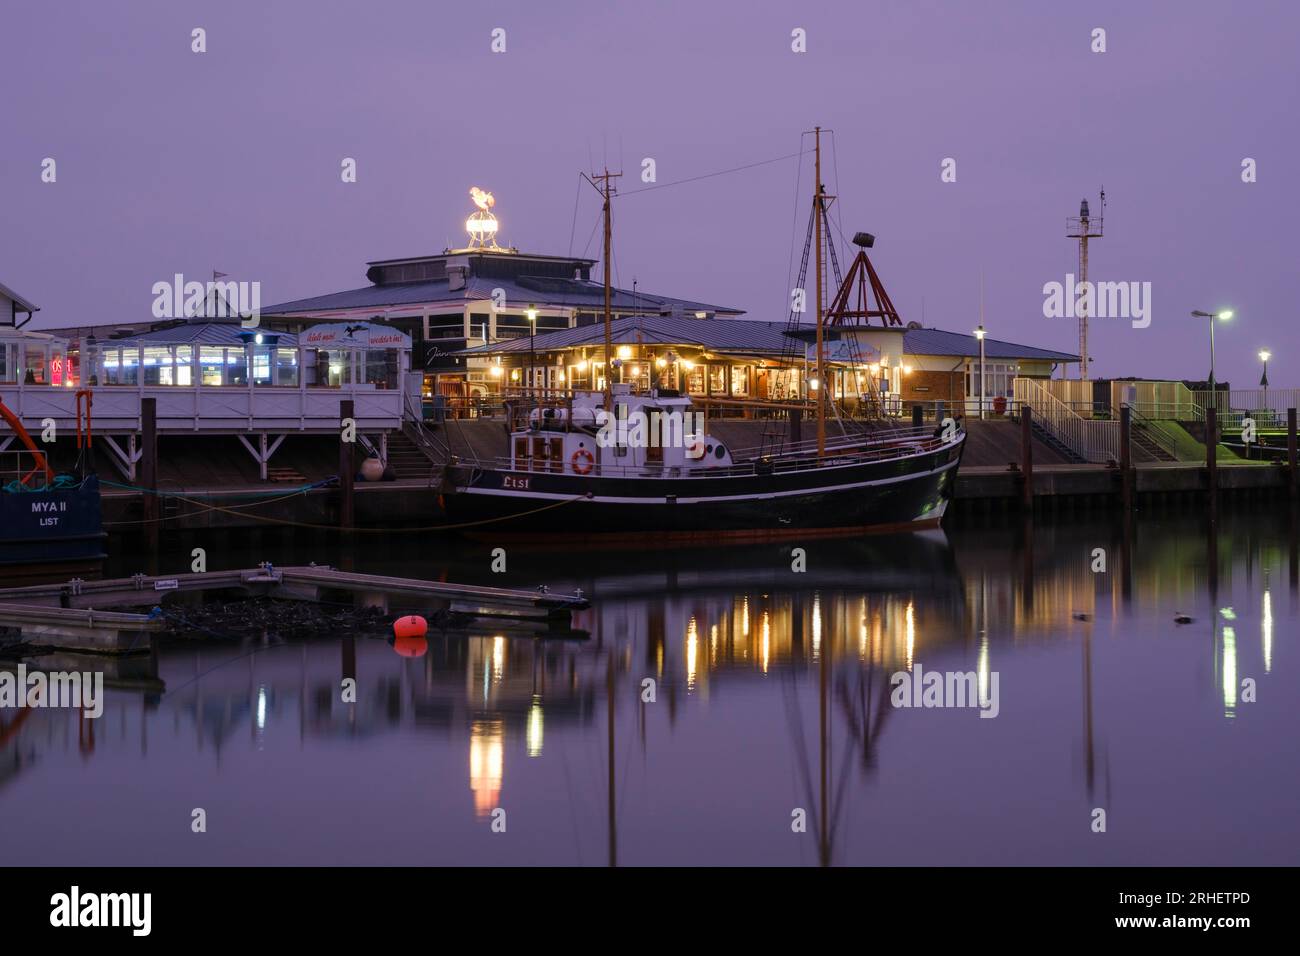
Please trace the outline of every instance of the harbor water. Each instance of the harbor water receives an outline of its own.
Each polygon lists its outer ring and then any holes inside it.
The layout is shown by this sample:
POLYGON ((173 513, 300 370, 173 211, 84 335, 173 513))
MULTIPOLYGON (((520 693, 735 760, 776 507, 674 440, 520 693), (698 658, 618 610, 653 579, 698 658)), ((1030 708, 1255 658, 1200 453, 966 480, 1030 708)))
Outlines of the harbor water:
POLYGON ((106 671, 105 712, 93 721, 72 710, 0 710, 0 828, 9 864, 509 864, 644 865, 1295 864, 1300 858, 1300 763, 1293 758, 1300 685, 1296 535, 1284 511, 1231 511, 1211 536, 1199 515, 1143 516, 1126 533, 1103 520, 1034 525, 994 522, 914 535, 699 550, 594 550, 578 535, 570 546, 534 550, 447 537, 364 534, 350 544, 243 532, 173 539, 153 558, 118 539, 109 573, 189 571, 193 547, 204 547, 209 569, 314 562, 368 572, 565 592, 580 588, 592 601, 566 632, 540 636, 481 621, 450 631, 431 628, 425 645, 392 642, 345 625, 286 629, 283 615, 251 616, 240 633, 209 623, 145 656, 121 660, 62 658, 60 666, 106 671))

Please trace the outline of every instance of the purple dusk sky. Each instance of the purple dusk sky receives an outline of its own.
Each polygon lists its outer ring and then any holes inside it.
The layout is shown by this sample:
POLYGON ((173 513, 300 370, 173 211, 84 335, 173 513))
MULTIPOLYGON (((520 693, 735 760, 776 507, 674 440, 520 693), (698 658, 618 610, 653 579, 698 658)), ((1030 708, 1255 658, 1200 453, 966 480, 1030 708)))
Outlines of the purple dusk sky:
MULTIPOLYGON (((1073 271, 1076 246, 1064 237, 1066 217, 1107 189, 1106 237, 1093 245, 1092 278, 1152 283, 1153 324, 1142 330, 1119 318, 1092 322, 1093 375, 1205 376, 1209 333, 1188 311, 1232 306, 1238 315, 1218 336, 1218 379, 1253 388, 1259 378, 1258 348, 1272 348, 1274 385, 1300 385, 1291 326, 1297 303, 1296 233, 1300 71, 1295 49, 1300 10, 1293 2, 937 3, 711 3, 149 2, 95 3, 6 4, 0 14, 0 280, 42 307, 32 327, 147 319, 153 283, 179 272, 202 281, 215 269, 261 283, 264 304, 363 286, 365 260, 434 253, 462 242, 471 184, 494 191, 505 238, 522 250, 567 254, 579 194, 574 252, 597 256, 595 193, 578 190, 577 171, 606 160, 636 189, 643 157, 654 157, 660 184, 792 153, 814 123, 836 130, 824 164, 846 235, 865 229, 879 236, 873 258, 904 319, 963 331, 978 323, 980 269, 985 275, 986 323, 994 337, 1075 351, 1076 322, 1042 317, 1043 285, 1073 271), (359 182, 340 182, 342 158, 357 158, 359 182), (192 28, 207 29, 207 53, 190 52, 192 28), (944 157, 957 159, 957 183, 939 181, 944 157), (808 53, 791 52, 791 30, 806 29, 808 53), (1093 28, 1106 28, 1107 53, 1090 52, 1093 28), (1243 158, 1258 161, 1258 182, 1241 182, 1243 158), (57 183, 41 182, 43 158, 57 160, 57 183), (494 27, 506 29, 507 52, 489 50, 494 27)), ((783 319, 811 193, 806 165, 795 214, 796 163, 792 160, 616 201, 615 279, 621 285, 743 308, 752 318, 783 319)))

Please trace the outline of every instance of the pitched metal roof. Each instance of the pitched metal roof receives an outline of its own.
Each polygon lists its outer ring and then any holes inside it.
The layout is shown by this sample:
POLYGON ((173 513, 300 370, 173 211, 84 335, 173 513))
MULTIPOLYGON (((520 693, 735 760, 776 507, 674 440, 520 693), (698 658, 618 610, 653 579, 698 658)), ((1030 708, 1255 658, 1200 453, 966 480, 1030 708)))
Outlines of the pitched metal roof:
MULTIPOLYGON (((424 305, 462 306, 468 302, 491 299, 495 289, 504 289, 507 302, 517 307, 533 301, 541 307, 572 307, 603 308, 604 288, 603 283, 576 279, 521 276, 515 279, 491 277, 467 276, 464 288, 451 290, 448 278, 418 282, 377 285, 282 303, 262 308, 261 315, 272 316, 352 310, 378 310, 424 305)), ((611 302, 614 309, 659 310, 665 308, 688 312, 700 311, 733 315, 743 314, 743 310, 639 291, 635 293, 613 288, 611 302)))
MULTIPOLYGON (((691 317, 639 315, 615 319, 611 324, 612 344, 690 345, 719 354, 790 356, 802 357, 809 330, 801 327, 797 336, 787 335, 787 323, 727 318, 700 319, 691 317)), ((603 322, 542 333, 531 338, 524 336, 463 350, 461 355, 492 355, 604 345, 603 322)), ((979 341, 975 336, 936 329, 907 329, 903 336, 905 353, 917 355, 975 356, 979 354, 979 341)), ((989 358, 1034 359, 1059 362, 1078 362, 1078 355, 1017 344, 985 337, 985 355, 989 358)))
MULTIPOLYGON (((619 317, 611 322, 611 340, 614 345, 650 344, 695 346, 711 352, 751 355, 801 354, 801 345, 785 334, 786 323, 724 318, 705 319, 652 315, 619 317)), ((455 354, 468 355, 484 355, 560 349, 587 346, 604 346, 604 325, 600 322, 538 334, 531 338, 526 336, 463 350, 455 354)))
POLYGON ((0 283, 0 294, 10 299, 17 304, 18 311, 33 313, 40 310, 37 306, 22 297, 2 283, 0 283))
MULTIPOLYGON (((929 328, 904 330, 904 352, 908 354, 924 355, 978 356, 980 352, 979 339, 974 335, 929 328)), ((1036 359, 1059 362, 1079 362, 1081 357, 1070 353, 1033 347, 990 338, 986 336, 984 340, 984 355, 988 358, 1036 359)))
MULTIPOLYGON (((245 330, 237 324, 223 323, 188 323, 118 339, 105 339, 100 346, 110 348, 118 344, 139 345, 182 345, 189 344, 212 345, 240 345, 239 331, 257 332, 256 328, 245 330)), ((278 336, 278 345, 291 347, 297 344, 297 336, 291 333, 265 330, 265 334, 278 336)))

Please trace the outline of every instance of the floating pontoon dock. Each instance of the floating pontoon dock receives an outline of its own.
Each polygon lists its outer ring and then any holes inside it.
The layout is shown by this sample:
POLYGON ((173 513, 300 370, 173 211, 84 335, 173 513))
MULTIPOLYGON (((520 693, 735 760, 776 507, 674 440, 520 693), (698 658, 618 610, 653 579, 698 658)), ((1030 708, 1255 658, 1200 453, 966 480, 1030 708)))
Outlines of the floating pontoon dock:
POLYGON ((590 607, 582 593, 554 594, 544 587, 531 590, 499 588, 347 572, 317 565, 280 567, 265 563, 255 568, 158 576, 138 574, 129 578, 89 581, 76 578, 66 582, 0 589, 0 626, 20 627, 25 638, 57 646, 121 652, 129 647, 149 648, 141 633, 160 630, 164 622, 142 615, 107 611, 103 608, 157 605, 171 593, 240 592, 248 596, 315 601, 332 592, 350 593, 361 603, 386 609, 392 597, 400 606, 449 611, 473 617, 488 617, 564 628, 571 612, 590 607))

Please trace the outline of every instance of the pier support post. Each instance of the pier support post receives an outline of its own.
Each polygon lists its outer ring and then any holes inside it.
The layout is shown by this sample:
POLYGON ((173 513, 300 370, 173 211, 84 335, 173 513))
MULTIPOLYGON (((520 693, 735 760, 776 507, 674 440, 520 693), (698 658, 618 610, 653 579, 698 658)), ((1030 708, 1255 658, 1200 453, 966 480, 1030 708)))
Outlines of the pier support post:
POLYGON ((1133 479, 1131 449, 1131 407, 1127 404, 1123 404, 1120 410, 1120 459, 1122 504, 1126 515, 1132 510, 1133 502, 1133 479))
POLYGON ((1211 523, 1217 521, 1218 500, 1217 461, 1217 440, 1218 436, 1217 415, 1217 410, 1212 406, 1205 409, 1206 421, 1206 431, 1205 438, 1207 461, 1208 503, 1208 515, 1211 523))
POLYGON ((796 445, 801 442, 801 433, 802 409, 798 408, 789 408, 789 440, 792 445, 796 445))
POLYGON ((1288 463, 1288 489, 1290 499, 1294 502, 1297 497, 1297 410, 1294 406, 1288 409, 1287 459, 1288 463))
POLYGON ((918 404, 914 404, 912 408, 912 424, 914 428, 919 428, 923 426, 923 418, 924 410, 922 405, 918 404))
POLYGON ((339 487, 340 491, 339 526, 343 528, 352 528, 354 524, 354 475, 355 465, 353 448, 355 441, 355 421, 352 428, 346 427, 345 423, 354 419, 354 402, 350 398, 340 401, 339 487), (346 440, 350 433, 354 441, 346 440))
POLYGON ((159 545, 159 520, 161 513, 157 494, 158 480, 157 407, 157 398, 146 397, 141 400, 141 428, 142 436, 140 480, 143 489, 143 511, 147 539, 150 552, 156 556, 159 545))
POLYGON ((1032 514, 1034 497, 1033 478, 1032 431, 1032 407, 1023 404, 1020 409, 1021 435, 1022 506, 1027 514, 1032 514))

